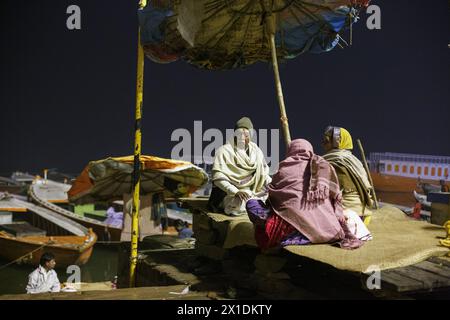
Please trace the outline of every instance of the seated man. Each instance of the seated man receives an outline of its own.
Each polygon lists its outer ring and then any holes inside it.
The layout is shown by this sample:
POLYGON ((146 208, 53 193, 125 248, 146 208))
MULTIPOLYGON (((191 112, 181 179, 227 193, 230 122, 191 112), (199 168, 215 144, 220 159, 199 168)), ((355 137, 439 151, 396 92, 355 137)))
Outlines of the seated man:
POLYGON ((245 203, 251 198, 267 199, 266 185, 271 181, 269 174, 269 168, 265 160, 263 153, 257 145, 250 140, 251 132, 253 128, 253 124, 249 118, 245 117, 237 122, 235 126, 235 133, 232 140, 228 142, 217 150, 212 170, 212 175, 213 187, 208 205, 209 210, 217 212, 224 212, 229 215, 239 215, 246 214, 245 203))
POLYGON ((107 217, 104 223, 109 225, 110 226, 118 228, 122 228, 123 222, 123 206, 121 201, 114 201, 111 206, 107 211, 107 217))
POLYGON ((370 209, 373 204, 373 190, 367 174, 361 161, 352 154, 353 144, 352 138, 349 132, 343 128, 329 126, 325 131, 322 144, 326 153, 323 157, 333 166, 337 174, 343 195, 343 203, 344 209, 350 209, 357 213, 364 221, 365 225, 369 225, 371 213, 370 209))
POLYGON ((280 163, 279 170, 274 176, 272 182, 269 186, 269 204, 265 204, 261 201, 252 199, 247 204, 247 209, 250 220, 255 224, 255 238, 259 247, 264 250, 281 246, 327 243, 337 243, 344 249, 354 249, 360 247, 363 243, 352 234, 347 226, 341 203, 341 194, 336 174, 332 166, 321 157, 314 154, 312 145, 307 140, 299 139, 290 143, 286 159, 280 163))
POLYGON ((26 288, 28 294, 32 294, 52 292, 60 292, 61 288, 59 280, 55 271, 53 270, 56 264, 55 257, 52 253, 46 252, 41 256, 40 260, 40 264, 38 268, 29 275, 29 279, 28 284, 26 288))
POLYGON ((179 219, 175 221, 175 227, 178 233, 178 238, 182 239, 191 238, 193 237, 193 233, 192 229, 189 228, 189 224, 186 222, 179 219))

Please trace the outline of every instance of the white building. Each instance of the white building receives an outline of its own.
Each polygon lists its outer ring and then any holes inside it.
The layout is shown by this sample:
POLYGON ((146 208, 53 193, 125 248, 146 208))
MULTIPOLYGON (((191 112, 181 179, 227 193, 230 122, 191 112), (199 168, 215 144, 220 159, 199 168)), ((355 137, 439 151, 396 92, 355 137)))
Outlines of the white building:
POLYGON ((421 178, 427 180, 444 180, 449 181, 450 157, 446 156, 414 155, 416 154, 388 153, 370 153, 370 160, 371 170, 385 175, 389 175, 416 178, 421 178))

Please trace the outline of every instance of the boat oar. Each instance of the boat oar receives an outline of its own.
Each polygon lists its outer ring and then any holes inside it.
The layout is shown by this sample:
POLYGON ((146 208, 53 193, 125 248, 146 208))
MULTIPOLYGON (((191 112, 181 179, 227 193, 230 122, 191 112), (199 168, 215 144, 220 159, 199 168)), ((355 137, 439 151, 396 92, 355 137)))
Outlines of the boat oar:
POLYGON ((369 179, 369 181, 372 187, 373 196, 374 198, 375 208, 378 209, 379 207, 377 198, 374 185, 369 168, 367 162, 364 150, 361 142, 359 138, 357 141, 360 151, 364 166, 365 169, 369 179))

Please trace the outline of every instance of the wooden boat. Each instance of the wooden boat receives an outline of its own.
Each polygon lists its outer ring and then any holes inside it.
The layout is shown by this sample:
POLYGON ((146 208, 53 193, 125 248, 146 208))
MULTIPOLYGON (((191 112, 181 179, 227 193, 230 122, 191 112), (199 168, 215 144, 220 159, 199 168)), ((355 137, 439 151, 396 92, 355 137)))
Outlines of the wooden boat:
POLYGON ((420 184, 422 189, 426 196, 427 194, 434 192, 441 192, 441 187, 442 186, 429 183, 425 183, 421 182, 420 184))
POLYGON ((17 262, 35 265, 39 265, 39 260, 42 254, 48 251, 53 253, 58 266, 66 267, 72 265, 83 265, 87 263, 92 253, 94 243, 97 236, 90 230, 89 235, 85 237, 75 236, 37 236, 15 237, 3 231, 0 231, 0 246, 2 249, 0 256, 8 261, 13 261, 19 259, 17 262))
POLYGON ((431 190, 437 190, 432 180, 426 180, 400 176, 389 175, 376 172, 371 172, 371 174, 376 192, 378 197, 384 202, 398 204, 406 206, 414 206, 415 202, 414 191, 421 191, 426 194, 431 190), (432 185, 432 189, 427 187, 432 185))
POLYGON ((121 238, 122 228, 115 227, 98 220, 82 216, 56 205, 56 203, 61 204, 68 202, 67 192, 71 186, 53 182, 49 179, 45 184, 43 180, 39 180, 30 187, 29 193, 34 202, 71 220, 89 229, 92 229, 97 236, 99 241, 104 242, 113 242, 120 241, 121 238), (48 192, 50 185, 53 192, 48 192))
MULTIPOLYGON (((410 195, 414 190, 419 191, 421 188, 426 195, 430 191, 439 191, 439 181, 443 180, 447 181, 449 176, 450 164, 450 157, 392 153, 370 153, 371 173, 376 191, 379 197, 384 193, 387 197, 400 199, 400 200, 409 204, 414 204, 414 198, 410 195)), ((383 201, 392 202, 387 200, 382 198, 383 201)))
POLYGON ((50 203, 61 204, 68 204, 68 198, 67 193, 69 189, 70 191, 71 186, 70 184, 62 183, 46 179, 36 179, 31 186, 34 186, 33 191, 36 196, 40 199, 50 203))
POLYGON ((71 265, 82 265, 87 263, 92 253, 93 247, 97 240, 97 236, 92 229, 88 229, 77 223, 45 208, 40 207, 28 202, 17 199, 10 195, 2 193, 0 196, 0 211, 6 212, 10 214, 9 221, 4 221, 0 225, 0 256, 9 262, 15 261, 18 263, 23 263, 37 265, 42 254, 47 251, 52 252, 56 257, 56 261, 59 266, 64 267, 71 265))
POLYGON ((92 229, 97 236, 98 237, 98 241, 102 243, 107 242, 116 242, 121 240, 122 228, 115 227, 98 220, 86 217, 80 215, 67 210, 65 210, 55 205, 51 206, 47 205, 46 207, 51 209, 59 213, 69 219, 89 229, 92 229))
POLYGON ((417 190, 421 187, 418 184, 418 178, 413 178, 398 176, 389 175, 383 174, 376 172, 371 172, 371 174, 376 191, 387 192, 394 192, 407 193, 411 194, 412 190, 417 190))
POLYGON ((0 192, 6 192, 14 194, 22 194, 26 187, 24 184, 21 184, 12 179, 4 177, 0 177, 0 192))
POLYGON ((417 201, 423 206, 429 209, 431 208, 431 202, 427 201, 427 196, 422 194, 420 194, 415 191, 414 192, 414 196, 417 201))

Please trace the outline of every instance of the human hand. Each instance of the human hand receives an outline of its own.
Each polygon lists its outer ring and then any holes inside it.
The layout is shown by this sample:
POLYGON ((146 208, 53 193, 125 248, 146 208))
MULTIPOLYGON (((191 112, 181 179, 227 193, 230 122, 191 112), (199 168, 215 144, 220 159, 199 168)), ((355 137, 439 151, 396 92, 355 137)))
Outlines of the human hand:
POLYGON ((245 202, 249 200, 250 199, 250 195, 245 192, 241 191, 240 191, 236 193, 235 196, 237 198, 243 202, 245 202))

